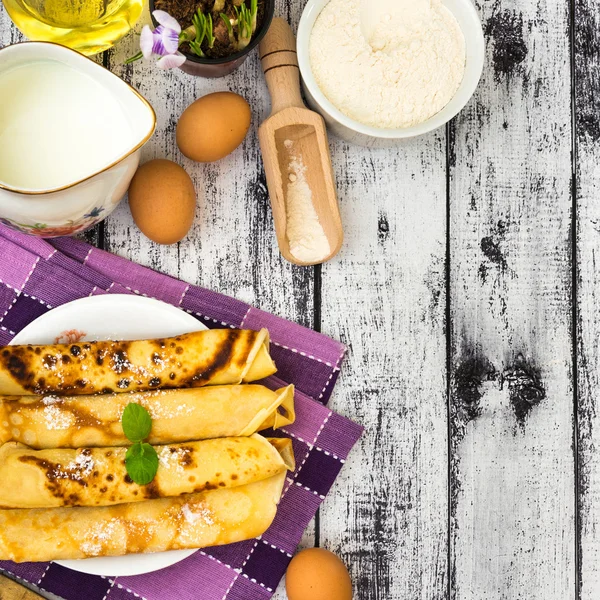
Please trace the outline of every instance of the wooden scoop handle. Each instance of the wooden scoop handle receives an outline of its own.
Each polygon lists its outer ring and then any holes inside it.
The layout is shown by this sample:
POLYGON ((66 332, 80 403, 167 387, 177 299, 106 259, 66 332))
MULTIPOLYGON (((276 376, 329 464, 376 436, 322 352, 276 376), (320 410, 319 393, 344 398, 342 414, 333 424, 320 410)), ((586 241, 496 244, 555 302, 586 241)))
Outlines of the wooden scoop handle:
POLYGON ((296 43, 294 35, 288 23, 283 18, 274 18, 266 35, 259 45, 259 51, 263 70, 272 101, 272 116, 285 108, 296 107, 305 108, 300 91, 299 70, 296 51, 296 43))

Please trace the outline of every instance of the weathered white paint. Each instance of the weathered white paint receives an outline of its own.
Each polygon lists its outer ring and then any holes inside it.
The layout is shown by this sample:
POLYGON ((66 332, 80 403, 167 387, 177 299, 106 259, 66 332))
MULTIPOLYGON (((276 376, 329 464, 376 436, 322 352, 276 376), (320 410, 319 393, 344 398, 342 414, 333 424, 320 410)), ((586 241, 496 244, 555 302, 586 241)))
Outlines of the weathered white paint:
POLYGON ((24 39, 22 35, 12 22, 2 5, 0 5, 0 47, 18 42, 24 39))
POLYGON ((458 118, 453 146, 450 193, 452 364, 451 547, 452 599, 469 600, 496 599, 565 600, 575 595, 575 566, 572 348, 571 344, 570 195, 571 152, 568 7, 565 3, 504 0, 478 3, 488 41, 485 74, 471 106, 458 118), (528 412, 523 408, 524 396, 538 400, 543 386, 546 396, 528 412), (511 387, 517 410, 511 404, 511 387))
POLYGON ((350 567, 359 598, 384 600, 395 598, 431 600, 446 598, 447 572, 447 442, 444 315, 445 307, 444 258, 445 254, 445 138, 443 130, 419 140, 408 141, 396 150, 366 150, 332 140, 332 151, 347 242, 338 257, 322 267, 322 331, 349 344, 350 351, 331 407, 365 425, 366 431, 321 510, 321 544, 340 554, 350 567))
POLYGON ((578 481, 580 520, 580 539, 578 549, 580 553, 580 600, 596 600, 600 595, 600 457, 598 453, 600 446, 600 406, 599 402, 600 376, 600 207, 598 200, 600 188, 600 52, 597 35, 600 30, 600 3, 596 0, 577 0, 576 5, 575 46, 574 51, 575 65, 576 139, 577 149, 576 189, 577 211, 577 314, 576 331, 578 338, 578 450, 579 458, 578 481))
POLYGON ((105 238, 106 248, 137 262, 152 267, 188 281, 227 293, 288 318, 312 324, 312 272, 293 267, 280 257, 273 231, 271 215, 255 130, 268 113, 269 101, 257 55, 253 53, 244 66, 229 77, 218 79, 205 79, 189 76, 178 70, 165 72, 160 70, 151 62, 140 62, 124 67, 123 60, 137 51, 137 36, 129 36, 110 54, 109 63, 112 70, 126 79, 148 99, 157 112, 158 126, 155 135, 143 150, 142 162, 156 157, 168 158, 181 164, 193 178, 198 194, 198 208, 194 226, 187 238, 179 244, 167 247, 154 244, 141 235, 134 225, 126 203, 122 203, 112 218, 107 221, 105 238), (248 100, 252 108, 253 120, 251 131, 242 146, 229 156, 217 163, 203 165, 191 161, 182 156, 175 143, 175 127, 179 116, 188 105, 207 93, 226 90, 238 92, 248 100))

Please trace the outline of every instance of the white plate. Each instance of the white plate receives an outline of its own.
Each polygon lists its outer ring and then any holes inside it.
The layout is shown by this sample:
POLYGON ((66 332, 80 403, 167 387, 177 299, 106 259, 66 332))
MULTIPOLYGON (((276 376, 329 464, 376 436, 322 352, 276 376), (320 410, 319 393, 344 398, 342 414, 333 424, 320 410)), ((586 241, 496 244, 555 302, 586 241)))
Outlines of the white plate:
MULTIPOLYGON (((204 325, 186 312, 154 299, 130 295, 119 295, 115 294, 82 298, 49 311, 28 325, 12 340, 11 344, 51 344, 66 331, 75 330, 85 333, 84 340, 128 340, 170 337, 189 332, 207 329, 204 325)), ((117 557, 101 557, 87 559, 54 561, 63 566, 84 573, 113 577, 137 575, 152 572, 172 565, 193 554, 197 550, 179 550, 150 554, 135 554, 117 557)))

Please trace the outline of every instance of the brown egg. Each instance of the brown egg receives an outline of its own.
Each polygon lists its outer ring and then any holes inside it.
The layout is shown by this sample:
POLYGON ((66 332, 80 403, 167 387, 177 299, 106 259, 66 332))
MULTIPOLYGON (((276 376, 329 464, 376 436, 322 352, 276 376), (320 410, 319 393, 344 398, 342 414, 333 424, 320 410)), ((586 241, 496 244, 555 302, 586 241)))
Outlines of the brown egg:
POLYGON ((190 177, 182 167, 171 161, 157 158, 146 163, 137 170, 129 187, 129 205, 135 223, 148 238, 160 244, 173 244, 183 239, 191 228, 194 218, 196 203, 196 196, 194 186, 190 177))
POLYGON ((318 548, 310 548, 297 554, 291 561, 286 574, 286 589, 288 600, 352 600, 352 586, 349 574, 344 564, 336 555, 324 549, 318 548))
POLYGON ((219 92, 207 95, 195 101, 182 114, 177 125, 176 136, 178 147, 185 156, 197 162, 212 162, 222 159, 238 147, 244 139, 248 131, 251 120, 251 113, 250 108, 246 100, 237 94, 229 92, 219 92))

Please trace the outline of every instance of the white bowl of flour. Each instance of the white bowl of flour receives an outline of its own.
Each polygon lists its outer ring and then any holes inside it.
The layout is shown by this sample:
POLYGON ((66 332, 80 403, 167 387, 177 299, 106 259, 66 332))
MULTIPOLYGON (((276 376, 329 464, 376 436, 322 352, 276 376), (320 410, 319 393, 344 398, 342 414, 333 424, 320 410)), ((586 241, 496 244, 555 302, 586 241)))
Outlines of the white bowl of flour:
POLYGON ((308 0, 298 28, 297 45, 299 64, 306 96, 311 107, 322 115, 333 132, 349 142, 372 147, 393 146, 403 139, 425 134, 445 124, 460 112, 474 93, 482 73, 485 49, 481 23, 471 0, 391 0, 399 5, 403 3, 411 6, 410 17, 406 11, 396 9, 379 16, 375 26, 365 29, 365 9, 375 0, 308 0))

